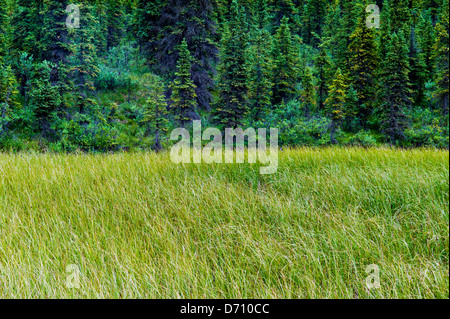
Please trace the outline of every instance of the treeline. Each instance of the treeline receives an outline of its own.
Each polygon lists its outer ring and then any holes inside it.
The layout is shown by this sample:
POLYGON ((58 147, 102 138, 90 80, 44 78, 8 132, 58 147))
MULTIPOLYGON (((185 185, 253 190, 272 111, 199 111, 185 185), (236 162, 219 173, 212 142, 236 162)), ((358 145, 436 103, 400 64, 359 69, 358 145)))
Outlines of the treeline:
POLYGON ((236 0, 78 1, 80 27, 68 28, 67 21, 76 21, 76 12, 66 12, 70 1, 34 0, 0 0, 0 149, 40 148, 57 151, 86 150, 106 151, 133 148, 163 149, 168 143, 168 132, 175 127, 190 127, 192 120, 201 118, 203 125, 222 128, 279 127, 281 145, 321 145, 334 144, 371 146, 385 143, 407 147, 422 146, 449 147, 449 126, 448 107, 449 15, 448 0, 297 0, 236 0), (378 29, 376 12, 367 12, 367 6, 375 3, 380 10, 378 29))

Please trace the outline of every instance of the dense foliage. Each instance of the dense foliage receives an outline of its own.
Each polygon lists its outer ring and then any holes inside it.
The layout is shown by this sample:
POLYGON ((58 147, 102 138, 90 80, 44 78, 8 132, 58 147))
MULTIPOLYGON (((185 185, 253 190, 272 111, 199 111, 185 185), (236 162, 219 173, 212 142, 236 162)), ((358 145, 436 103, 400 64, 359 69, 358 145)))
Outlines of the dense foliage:
POLYGON ((77 22, 76 11, 69 1, 43 0, 0 0, 0 150, 33 149, 47 151, 111 151, 135 149, 163 149, 168 147, 170 130, 179 126, 190 127, 192 119, 202 119, 203 126, 280 128, 280 144, 285 146, 334 144, 370 146, 384 144, 407 147, 427 146, 449 148, 449 0, 198 0, 192 1, 170 0, 146 1, 142 0, 90 1, 79 0, 76 4, 79 14, 79 27, 68 28, 67 21, 77 22), (376 25, 377 18, 368 6, 376 4, 380 10, 379 29, 376 25))

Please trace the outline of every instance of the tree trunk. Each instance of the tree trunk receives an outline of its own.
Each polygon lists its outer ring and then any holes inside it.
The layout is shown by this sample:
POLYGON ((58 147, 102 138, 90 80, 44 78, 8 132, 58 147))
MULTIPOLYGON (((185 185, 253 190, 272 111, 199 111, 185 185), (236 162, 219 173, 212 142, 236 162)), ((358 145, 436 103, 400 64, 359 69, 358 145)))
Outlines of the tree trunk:
POLYGON ((332 144, 338 144, 338 142, 335 137, 337 126, 335 120, 332 120, 330 130, 330 140, 332 144))
POLYGON ((158 152, 162 151, 163 148, 162 147, 160 136, 160 132, 158 129, 155 136, 155 140, 154 149, 157 153, 158 152))

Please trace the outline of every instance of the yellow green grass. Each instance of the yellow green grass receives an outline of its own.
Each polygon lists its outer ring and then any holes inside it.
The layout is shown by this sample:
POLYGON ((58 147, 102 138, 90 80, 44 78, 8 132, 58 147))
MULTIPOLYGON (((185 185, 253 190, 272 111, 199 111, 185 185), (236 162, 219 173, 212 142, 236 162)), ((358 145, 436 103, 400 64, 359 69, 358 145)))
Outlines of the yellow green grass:
POLYGON ((449 298, 449 152, 436 150, 348 149, 339 148, 315 149, 282 150, 277 174, 261 176, 257 165, 175 165, 167 154, 138 153, 105 155, 0 154, 0 298, 449 298), (380 289, 366 288, 366 266, 376 263, 380 270, 380 289), (81 272, 79 289, 67 288, 67 265, 77 265, 81 272))

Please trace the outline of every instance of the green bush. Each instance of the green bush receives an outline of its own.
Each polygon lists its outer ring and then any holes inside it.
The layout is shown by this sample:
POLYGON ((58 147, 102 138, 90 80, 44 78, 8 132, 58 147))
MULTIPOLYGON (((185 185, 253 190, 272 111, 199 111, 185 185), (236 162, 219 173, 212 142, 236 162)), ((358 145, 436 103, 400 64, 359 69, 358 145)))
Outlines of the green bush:
POLYGON ((101 64, 99 67, 99 73, 95 80, 94 84, 96 89, 105 91, 109 90, 122 89, 134 88, 137 84, 137 80, 136 82, 129 73, 125 73, 109 67, 107 65, 101 64))
POLYGON ((439 111, 435 111, 428 108, 415 108, 407 113, 411 123, 409 127, 405 132, 405 138, 404 145, 410 147, 417 147, 430 146, 442 148, 449 148, 449 140, 448 123, 444 125, 446 121, 441 117, 439 111))
POLYGON ((373 147, 377 145, 377 140, 375 136, 374 136, 369 132, 363 131, 359 131, 359 132, 353 135, 351 135, 345 144, 353 146, 369 147, 373 147))
POLYGON ((327 117, 320 116, 306 117, 302 114, 302 106, 300 102, 294 100, 278 106, 268 115, 266 119, 259 121, 254 121, 250 124, 257 125, 253 127, 279 128, 279 144, 282 146, 311 146, 326 145, 330 143, 329 131, 330 121, 327 117))

